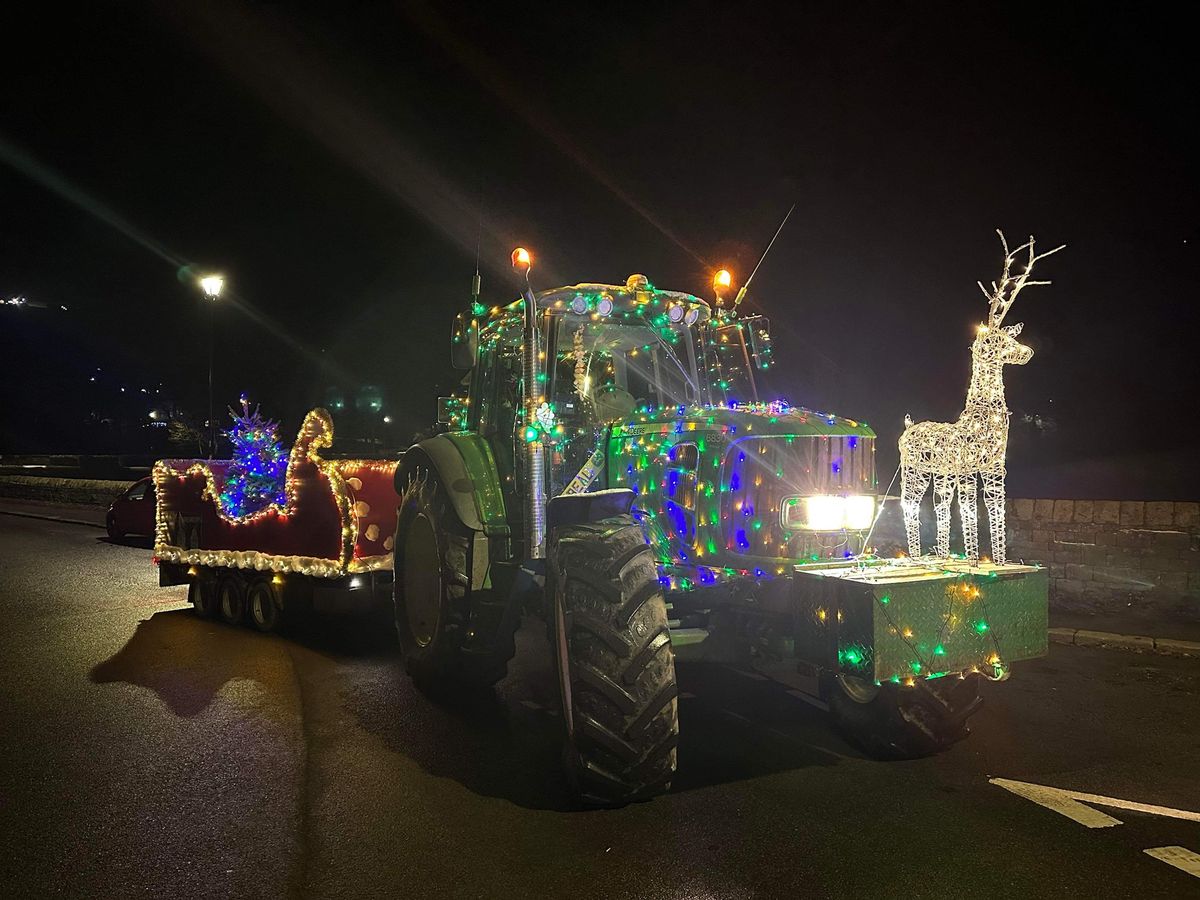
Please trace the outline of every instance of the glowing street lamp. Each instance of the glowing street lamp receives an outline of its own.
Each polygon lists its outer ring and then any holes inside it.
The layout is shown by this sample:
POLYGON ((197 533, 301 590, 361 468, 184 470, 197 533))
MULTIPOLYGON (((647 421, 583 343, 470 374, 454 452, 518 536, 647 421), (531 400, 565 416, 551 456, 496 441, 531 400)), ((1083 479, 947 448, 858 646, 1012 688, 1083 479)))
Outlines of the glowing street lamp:
POLYGON ((205 295, 211 300, 216 300, 219 296, 222 290, 224 283, 224 277, 217 275, 209 275, 200 279, 199 283, 205 295))
POLYGON ((214 358, 215 336, 215 302, 221 294, 224 284, 224 279, 221 275, 212 274, 199 278, 199 286, 209 301, 209 370, 208 374, 209 404, 210 448, 209 456, 210 460, 215 453, 216 439, 214 408, 214 358))

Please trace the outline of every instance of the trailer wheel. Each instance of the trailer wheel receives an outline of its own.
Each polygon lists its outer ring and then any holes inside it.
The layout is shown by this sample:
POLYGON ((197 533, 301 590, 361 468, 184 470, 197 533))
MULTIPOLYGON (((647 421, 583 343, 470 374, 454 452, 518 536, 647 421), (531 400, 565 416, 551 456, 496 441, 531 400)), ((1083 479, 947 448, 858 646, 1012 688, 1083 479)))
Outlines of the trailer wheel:
POLYGON ((244 620, 246 602, 245 583, 240 577, 234 574, 228 574, 220 579, 217 594, 217 613, 221 620, 229 624, 239 624, 244 620))
POLYGON ((394 621, 408 672, 421 689, 434 692, 450 689, 488 687, 503 678, 515 649, 512 638, 517 622, 503 619, 489 629, 472 625, 472 608, 478 613, 487 605, 483 591, 472 594, 469 568, 471 532, 458 520, 437 477, 427 476, 423 482, 411 482, 401 507, 394 546, 394 621))
POLYGON ((649 798, 668 790, 675 770, 678 736, 677 687, 665 602, 658 580, 657 564, 639 525, 627 514, 588 524, 567 525, 554 530, 547 552, 547 597, 552 608, 554 650, 565 731, 564 764, 573 794, 589 805, 612 806, 649 798))
POLYGON ((247 618, 254 629, 267 634, 280 630, 283 618, 280 599, 271 580, 267 578, 257 578, 251 583, 246 592, 247 618))
POLYGON ((190 582, 188 592, 188 600, 193 606, 194 612, 199 618, 210 619, 215 615, 217 607, 217 585, 212 579, 203 579, 190 582))
POLYGON ((837 675, 827 681, 830 711, 838 728, 847 739, 872 757, 883 759, 909 759, 934 755, 969 735, 967 720, 983 704, 978 692, 980 675, 969 676, 963 679, 953 676, 918 681, 911 687, 890 683, 878 685, 851 676, 837 675))

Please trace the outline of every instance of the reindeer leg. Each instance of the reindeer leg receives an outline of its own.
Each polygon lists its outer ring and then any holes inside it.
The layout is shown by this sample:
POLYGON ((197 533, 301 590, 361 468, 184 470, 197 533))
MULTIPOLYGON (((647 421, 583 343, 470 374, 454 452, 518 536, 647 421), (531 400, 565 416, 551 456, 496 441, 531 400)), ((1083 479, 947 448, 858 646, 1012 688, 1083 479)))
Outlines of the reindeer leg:
POLYGON ((921 501, 928 486, 929 478, 928 474, 906 467, 902 471, 902 498, 901 502, 910 557, 921 556, 920 529, 919 517, 921 501))
POLYGON ((950 506, 953 498, 954 480, 950 475, 936 474, 933 479, 934 483, 934 501, 937 525, 937 556, 944 558, 949 557, 950 506))
POLYGON ((979 557, 978 536, 977 484, 975 473, 958 476, 956 480, 959 512, 963 535, 965 554, 969 561, 977 562, 979 557))
POLYGON ((1004 470, 980 473, 983 481, 985 504, 987 508, 993 562, 999 565, 1006 563, 1005 478, 1004 470))

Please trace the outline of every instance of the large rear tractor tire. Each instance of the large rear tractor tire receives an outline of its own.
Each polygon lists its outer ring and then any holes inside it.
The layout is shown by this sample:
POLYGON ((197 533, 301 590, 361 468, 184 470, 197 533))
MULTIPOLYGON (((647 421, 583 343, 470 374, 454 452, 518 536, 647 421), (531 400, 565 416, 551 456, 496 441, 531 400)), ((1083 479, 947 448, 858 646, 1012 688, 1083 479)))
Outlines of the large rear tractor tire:
POLYGON ((881 759, 910 759, 934 755, 969 735, 967 720, 983 704, 978 692, 980 675, 968 675, 964 680, 954 676, 918 681, 911 687, 888 682, 878 686, 850 676, 839 675, 831 678, 828 688, 830 711, 839 730, 848 740, 870 756, 881 759))
POLYGON ((411 482, 402 502, 394 547, 394 619, 407 670, 420 689, 433 693, 488 687, 505 677, 508 661, 515 653, 514 635, 517 617, 497 617, 491 591, 471 591, 471 532, 457 518, 438 479, 428 475, 424 480, 411 482))
POLYGON ((639 525, 627 514, 589 524, 568 525, 555 529, 548 546, 546 592, 552 615, 552 634, 565 730, 564 765, 573 794, 587 805, 614 806, 648 798, 667 791, 675 771, 678 736, 677 687, 665 602, 658 580, 656 561, 639 525))

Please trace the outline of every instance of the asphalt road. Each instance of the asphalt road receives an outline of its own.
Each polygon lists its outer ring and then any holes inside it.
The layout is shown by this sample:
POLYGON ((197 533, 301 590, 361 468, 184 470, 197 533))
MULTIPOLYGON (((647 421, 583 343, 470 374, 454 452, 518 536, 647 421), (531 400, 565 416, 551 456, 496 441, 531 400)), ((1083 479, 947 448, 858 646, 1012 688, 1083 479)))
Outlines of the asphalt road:
POLYGON ((1200 853, 1200 821, 1094 806, 1120 819, 1122 825, 1093 829, 988 782, 998 777, 1184 810, 1200 811, 1200 661, 1055 645, 1048 659, 1019 666, 1011 682, 988 685, 972 737, 937 758, 897 764, 865 760, 831 731, 823 714, 772 684, 710 667, 681 665, 679 772, 671 795, 616 811, 570 810, 558 771, 558 728, 543 631, 527 622, 510 675, 492 699, 454 709, 419 695, 401 672, 392 638, 360 620, 315 620, 287 639, 194 619, 181 588, 159 589, 147 547, 111 543, 93 528, 0 515, 0 896, 761 897, 1171 897, 1200 895, 1200 879, 1145 854, 1146 849, 1178 845, 1200 853))

